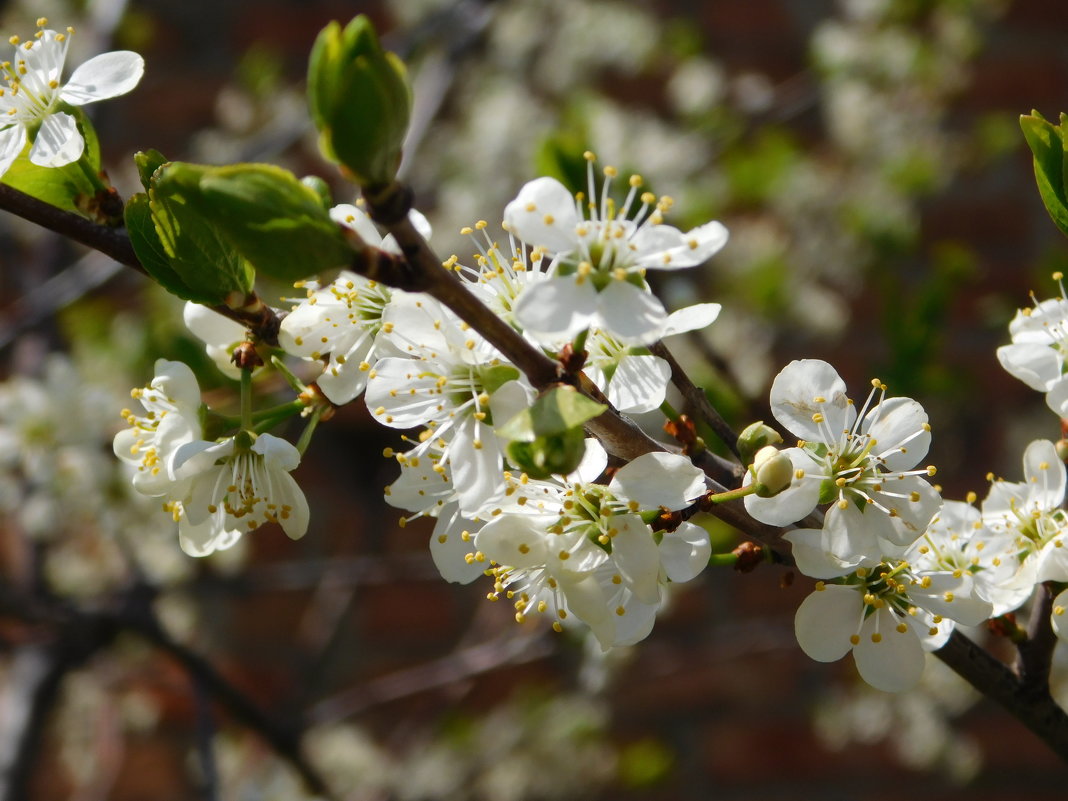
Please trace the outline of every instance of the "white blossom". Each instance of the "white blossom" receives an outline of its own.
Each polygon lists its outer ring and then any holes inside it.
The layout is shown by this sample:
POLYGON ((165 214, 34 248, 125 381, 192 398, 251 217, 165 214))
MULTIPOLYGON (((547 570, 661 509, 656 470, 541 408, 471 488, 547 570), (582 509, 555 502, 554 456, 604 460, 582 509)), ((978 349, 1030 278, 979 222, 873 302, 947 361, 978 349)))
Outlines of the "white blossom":
MULTIPOLYGON (((778 422, 800 438, 797 447, 784 450, 795 466, 794 482, 782 492, 767 499, 751 495, 744 498, 747 511, 756 519, 772 525, 786 525, 803 519, 820 503, 830 503, 822 529, 818 530, 818 548, 838 560, 843 570, 880 561, 885 556, 898 556, 922 534, 940 504, 939 494, 924 478, 934 473, 933 468, 912 469, 927 453, 931 436, 926 414, 918 403, 908 398, 884 398, 885 386, 873 380, 873 391, 858 414, 841 378, 830 364, 819 360, 791 361, 776 378, 771 389, 771 408, 778 422), (878 391, 879 403, 871 405, 878 391)), ((813 534, 798 534, 813 548, 813 534)))
POLYGON ((183 445, 176 455, 174 464, 176 477, 186 483, 181 500, 183 512, 178 524, 182 548, 188 552, 205 553, 222 548, 240 532, 253 530, 268 522, 277 522, 291 539, 298 539, 305 534, 309 520, 309 508, 303 493, 289 472, 299 465, 300 454, 292 444, 270 434, 253 435, 243 431, 236 436, 217 442, 198 440, 183 445))
POLYGON ((78 67, 64 85, 61 78, 72 28, 62 33, 42 28, 48 22, 43 18, 37 21, 41 28, 31 40, 20 43, 17 37, 11 38, 15 48, 11 61, 3 63, 2 72, 8 87, 0 91, 0 176, 7 170, 32 139, 29 161, 42 167, 60 167, 78 160, 84 151, 84 139, 73 116, 58 109, 62 103, 77 106, 122 95, 132 90, 142 78, 144 65, 141 56, 129 51, 116 51, 98 55, 78 67))
POLYGON ((905 562, 883 562, 872 568, 861 568, 834 583, 817 582, 816 589, 802 603, 795 616, 795 632, 801 649, 815 661, 828 662, 836 661, 852 651, 858 671, 865 681, 878 689, 893 692, 907 690, 918 682, 925 664, 924 651, 937 649, 946 641, 956 624, 977 625, 990 616, 991 604, 977 595, 971 576, 963 572, 916 572, 905 562))
POLYGON ((663 223, 663 215, 673 202, 668 198, 657 198, 649 192, 639 194, 642 178, 632 175, 628 194, 619 208, 610 197, 611 183, 617 172, 611 167, 604 168, 605 180, 599 195, 594 184, 592 154, 587 154, 589 194, 575 197, 558 181, 544 176, 526 184, 504 210, 507 229, 553 258, 554 271, 549 279, 531 284, 519 299, 514 312, 523 330, 550 346, 568 340, 589 327, 601 327, 625 342, 644 344, 660 339, 667 316, 662 303, 650 293, 643 277, 647 269, 674 270, 702 264, 727 243, 727 229, 719 222, 711 222, 685 233, 663 223))
MULTIPOLYGON (((347 403, 364 391, 369 372, 376 359, 375 345, 383 324, 384 310, 396 290, 349 271, 342 271, 338 278, 322 289, 314 284, 299 284, 308 287, 307 298, 295 307, 282 321, 279 333, 279 343, 287 352, 297 356, 326 362, 325 369, 316 382, 326 397, 336 405, 347 403)), ((391 235, 382 238, 366 213, 353 205, 343 204, 331 209, 330 215, 335 222, 355 232, 368 245, 399 254, 399 248, 391 235)), ((409 216, 418 231, 427 239, 431 233, 430 226, 421 214, 413 210, 409 216)))
POLYGON ((1045 393, 1047 406, 1061 417, 1068 417, 1068 375, 1064 372, 1068 364, 1068 303, 1062 286, 1062 297, 1044 300, 1030 308, 1020 309, 1008 327, 1013 343, 997 348, 998 360, 1007 371, 1033 389, 1045 393))

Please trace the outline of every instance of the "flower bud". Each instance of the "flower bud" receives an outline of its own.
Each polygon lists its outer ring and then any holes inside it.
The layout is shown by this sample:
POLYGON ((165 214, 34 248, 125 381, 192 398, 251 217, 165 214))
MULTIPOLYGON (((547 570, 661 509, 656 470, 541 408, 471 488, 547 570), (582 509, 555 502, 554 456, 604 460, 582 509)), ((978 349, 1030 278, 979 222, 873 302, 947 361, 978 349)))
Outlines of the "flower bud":
POLYGON ((769 445, 762 448, 756 453, 751 469, 754 476, 754 481, 757 485, 756 495, 760 497, 771 497, 778 494, 790 486, 792 482, 794 470, 792 462, 786 454, 781 452, 773 446, 769 445))
POLYGON ((412 100, 405 65, 395 54, 383 50, 368 18, 360 14, 343 29, 334 21, 320 32, 311 53, 308 76, 308 96, 311 115, 320 133, 320 147, 325 157, 341 165, 352 180, 364 187, 388 185, 394 180, 410 118, 412 100))
POLYGON ((1055 443, 1055 450, 1059 459, 1064 462, 1068 462, 1068 439, 1062 438, 1055 443))
POLYGON ((744 464, 750 464, 754 461, 755 455, 758 451, 766 446, 777 444, 783 441, 781 436, 776 430, 758 420, 746 427, 739 436, 737 443, 740 456, 744 464))
POLYGON ((580 428, 571 428, 555 434, 540 436, 529 442, 517 441, 510 442, 506 449, 506 455, 511 463, 530 477, 536 479, 545 479, 554 474, 566 475, 577 469, 585 453, 585 432, 580 428))

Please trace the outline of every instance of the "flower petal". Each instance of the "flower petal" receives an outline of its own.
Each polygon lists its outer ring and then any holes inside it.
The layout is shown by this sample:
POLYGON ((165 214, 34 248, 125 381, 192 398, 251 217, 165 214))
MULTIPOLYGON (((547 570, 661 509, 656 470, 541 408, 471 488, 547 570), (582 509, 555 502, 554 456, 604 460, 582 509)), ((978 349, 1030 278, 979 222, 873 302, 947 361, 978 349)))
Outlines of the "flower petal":
POLYGON ((905 631, 900 631, 898 619, 886 607, 877 610, 865 620, 860 633, 860 642, 852 649, 859 674, 866 682, 877 689, 889 692, 900 692, 911 688, 920 680, 925 664, 924 652, 919 638, 910 626, 905 625, 905 631))
POLYGON ((705 474, 685 456, 663 452, 650 452, 637 457, 619 470, 609 485, 610 491, 619 497, 635 501, 644 509, 654 509, 662 507, 672 510, 683 509, 705 491, 705 474))
POLYGON ((29 154, 30 161, 39 166, 52 168, 64 166, 79 160, 84 149, 84 141, 73 116, 61 112, 52 114, 44 119, 29 154))
POLYGON ((681 583, 692 580, 706 568, 712 551, 709 535, 705 529, 688 521, 683 521, 675 531, 665 532, 659 544, 660 564, 668 578, 673 582, 681 583))
POLYGON ((648 344, 660 338, 667 315, 662 303, 652 293, 639 288, 627 281, 614 280, 599 293, 597 299, 597 310, 606 330, 626 342, 634 344, 648 344))
POLYGON ((856 589, 838 585, 820 585, 822 589, 813 592, 802 602, 795 615, 795 635, 802 650, 812 659, 822 662, 833 662, 843 657, 853 646, 850 637, 857 631, 863 612, 862 598, 856 589))
POLYGON ((576 228, 580 222, 572 194, 557 179, 542 177, 529 182, 523 186, 515 199, 508 204, 504 211, 504 221, 508 229, 529 244, 543 247, 553 254, 568 253, 576 249, 578 242, 576 228))
POLYGON ((138 84, 144 72, 144 61, 140 55, 131 51, 114 51, 101 54, 80 65, 73 73, 60 93, 60 99, 73 105, 81 105, 126 94, 138 84))
POLYGON ((770 393, 770 401, 773 413, 778 421, 792 433, 807 441, 830 444, 837 441, 842 432, 851 428, 857 414, 846 394, 846 385, 832 366, 823 360, 808 359, 792 361, 775 377, 770 393), (822 418, 822 424, 815 421, 822 418))
POLYGON ((21 125, 12 125, 0 131, 0 177, 4 174, 18 157, 26 145, 27 140, 25 128, 21 125))
POLYGON ((548 345, 571 339, 589 326, 598 308, 598 298, 596 290, 588 280, 578 284, 574 276, 556 277, 530 285, 519 298, 515 307, 515 317, 525 332, 548 345))

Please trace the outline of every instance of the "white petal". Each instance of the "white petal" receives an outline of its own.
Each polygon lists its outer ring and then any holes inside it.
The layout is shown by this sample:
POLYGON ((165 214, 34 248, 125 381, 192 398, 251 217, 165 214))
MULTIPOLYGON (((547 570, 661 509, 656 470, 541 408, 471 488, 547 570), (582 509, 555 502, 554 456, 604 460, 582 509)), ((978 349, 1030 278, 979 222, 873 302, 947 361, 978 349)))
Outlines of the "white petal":
POLYGON ((901 471, 913 468, 927 454, 931 440, 931 432, 927 426, 928 416, 919 403, 911 399, 903 397, 888 398, 869 411, 860 428, 878 442, 874 452, 883 459, 888 470, 901 471))
POLYGON ((1063 532, 1050 539, 1041 550, 1036 561, 1036 580, 1040 582, 1049 581, 1064 582, 1068 581, 1068 540, 1063 532))
POLYGON ((1065 465, 1058 456, 1054 444, 1047 440, 1035 440, 1027 446, 1023 458, 1024 474, 1029 490, 1029 507, 1033 509, 1048 510, 1057 509, 1064 499, 1066 484, 1065 465))
POLYGON ((1002 346, 997 349, 997 357, 1003 368, 1012 375, 1033 389, 1043 392, 1048 391, 1054 382, 1061 377, 1063 360, 1059 353, 1047 343, 1036 343, 1026 342, 1002 346))
POLYGON ((638 414, 655 410, 661 406, 665 399, 667 387, 671 373, 670 367, 663 359, 649 354, 643 355, 626 354, 621 358, 610 382, 604 387, 604 374, 600 369, 590 368, 586 374, 605 391, 610 403, 620 412, 631 414, 638 414))
POLYGON ((644 509, 654 509, 664 507, 670 510, 682 509, 705 492, 705 474, 685 456, 661 452, 650 452, 637 457, 619 470, 609 485, 610 491, 619 497, 635 501, 644 509))
POLYGON ((791 543, 791 551, 798 571, 809 577, 823 579, 837 578, 849 574, 866 561, 872 561, 860 556, 856 556, 850 560, 844 560, 831 553, 824 543, 824 532, 820 529, 795 529, 785 533, 782 538, 791 543))
POLYGON ((355 232, 363 242, 372 247, 380 247, 382 242, 382 236, 375 225, 366 212, 352 204, 339 204, 330 209, 329 215, 333 221, 355 232))
POLYGON ((790 362, 774 379, 770 393, 770 401, 773 413, 778 421, 792 433, 803 439, 816 443, 836 442, 842 431, 850 429, 857 413, 848 400, 845 383, 831 365, 821 360, 808 359, 790 362), (821 425, 812 418, 820 413, 826 421, 821 425))
POLYGON ((84 149, 84 141, 73 116, 62 112, 52 114, 44 119, 29 154, 30 161, 39 166, 54 168, 64 166, 78 160, 84 149))
POLYGON ((489 559, 501 565, 522 568, 529 568, 544 565, 549 557, 543 520, 525 515, 502 514, 483 526, 475 535, 474 540, 475 547, 489 559))
POLYGON ((80 65, 73 73, 60 94, 61 99, 73 105, 79 105, 123 95, 131 91, 139 82, 144 72, 144 62, 141 56, 131 51, 114 51, 99 55, 80 65))
MULTIPOLYGON (((638 259, 642 266, 653 269, 680 269, 699 265, 705 262, 725 245, 728 239, 728 232, 725 226, 715 220, 684 234, 672 228, 677 237, 671 237, 670 246, 664 247, 667 241, 661 243, 660 252, 638 259)), ((657 229, 666 229, 670 226, 656 226, 657 229)), ((642 252, 646 252, 646 247, 641 247, 642 252)))
POLYGON ((597 310, 606 330, 626 342, 634 344, 647 344, 659 339, 667 316, 662 304, 655 295, 623 280, 614 280, 597 295, 597 310))
POLYGON ((1068 609, 1068 588, 1057 595, 1053 600, 1051 620, 1053 629, 1058 638, 1063 642, 1068 640, 1068 618, 1065 617, 1065 610, 1068 609))
POLYGON ((0 131, 0 177, 6 172, 24 149, 27 140, 25 128, 21 125, 13 125, 0 131))
POLYGON ((692 580, 706 568, 712 552, 710 539, 707 530, 693 523, 684 520, 675 531, 664 533, 659 545, 660 563, 670 581, 679 583, 692 580))
POLYGON ((802 603, 795 614, 795 632, 799 645, 810 658, 822 662, 833 662, 843 657, 853 647, 850 637, 857 632, 863 611, 862 597, 855 589, 838 585, 825 585, 822 590, 813 591, 802 603))
POLYGON ((467 584, 481 576, 486 568, 486 563, 465 558, 476 551, 473 533, 482 525, 469 520, 460 515, 458 506, 455 502, 447 505, 438 518, 430 538, 430 551, 435 564, 444 579, 449 582, 467 584))
POLYGON ((154 378, 151 383, 151 387, 161 392, 176 406, 184 408, 195 414, 201 403, 201 394, 195 375, 189 366, 183 362, 158 359, 154 366, 154 378))
POLYGON ((911 688, 920 680, 925 664, 924 652, 919 639, 911 627, 906 625, 904 632, 898 630, 899 621, 887 608, 876 610, 865 622, 860 633, 860 641, 853 651, 858 671, 866 682, 877 689, 889 692, 900 692, 911 688))
POLYGON ((296 447, 286 440, 268 433, 259 435, 251 448, 253 452, 262 455, 265 466, 270 470, 279 471, 292 471, 300 464, 300 453, 296 447))
POLYGON ((612 539, 612 558, 634 594, 642 603, 659 604, 660 594, 658 581, 659 569, 659 555, 649 526, 637 515, 619 515, 611 518, 610 525, 616 532, 612 539))
POLYGON ((1068 378, 1063 377, 1053 383, 1046 395, 1046 402, 1048 407, 1060 417, 1068 417, 1068 378))
POLYGON ((718 303, 699 303, 675 311, 669 314, 661 332, 662 338, 705 328, 716 320, 721 312, 722 306, 718 303))
MULTIPOLYGON (((276 471, 271 474, 273 495, 267 500, 280 508, 285 507, 278 515, 278 521, 286 535, 293 540, 300 539, 306 533, 310 519, 310 510, 305 496, 296 481, 288 472, 276 471)), ((260 439, 269 435, 261 435, 260 439)))
POLYGON ((183 308, 183 320, 188 329, 205 343, 221 346, 232 346, 243 341, 248 338, 248 333, 244 326, 198 303, 186 302, 183 308))
POLYGON ((469 417, 455 433, 448 450, 453 482, 459 501, 461 512, 470 517, 478 516, 481 509, 503 489, 502 458, 495 433, 491 427, 469 417))
POLYGON ((577 227, 580 221, 576 210, 574 196, 558 181, 547 176, 533 180, 523 186, 516 198, 507 205, 504 211, 504 221, 509 230, 528 243, 546 248, 551 254, 568 253, 578 246, 577 227))
POLYGON ((597 292, 589 280, 578 284, 574 276, 553 278, 535 283, 528 287, 519 298, 514 309, 516 319, 525 332, 550 345, 554 343, 571 339, 589 326, 598 306, 597 292))
POLYGON ((178 530, 180 548, 187 554, 194 557, 203 557, 220 550, 224 550, 232 546, 240 539, 241 531, 237 530, 227 530, 222 524, 222 519, 221 515, 210 516, 199 524, 193 524, 184 513, 179 521, 178 530))

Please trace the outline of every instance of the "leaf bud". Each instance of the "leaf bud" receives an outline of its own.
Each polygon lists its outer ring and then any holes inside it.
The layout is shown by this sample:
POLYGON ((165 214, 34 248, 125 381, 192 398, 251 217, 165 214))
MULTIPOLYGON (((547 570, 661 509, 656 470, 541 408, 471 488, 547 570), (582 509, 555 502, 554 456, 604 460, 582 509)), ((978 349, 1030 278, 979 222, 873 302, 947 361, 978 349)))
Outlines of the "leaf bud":
POLYGON ((349 178, 364 187, 384 186, 393 182, 400 163, 403 142, 409 125, 412 100, 405 65, 395 54, 383 50, 373 27, 366 16, 360 14, 343 29, 335 20, 321 31, 311 51, 308 72, 308 99, 312 117, 320 133, 320 147, 325 157, 341 165, 349 178))

